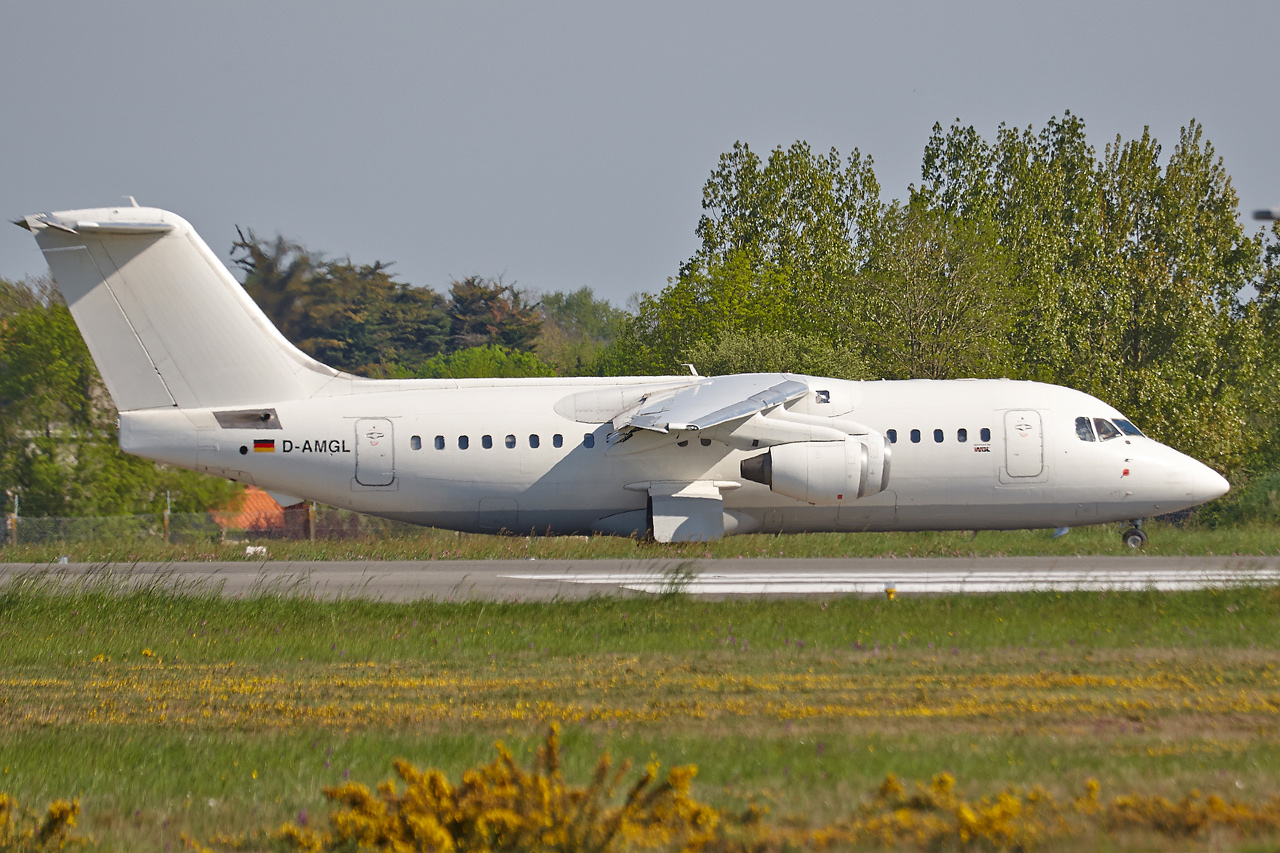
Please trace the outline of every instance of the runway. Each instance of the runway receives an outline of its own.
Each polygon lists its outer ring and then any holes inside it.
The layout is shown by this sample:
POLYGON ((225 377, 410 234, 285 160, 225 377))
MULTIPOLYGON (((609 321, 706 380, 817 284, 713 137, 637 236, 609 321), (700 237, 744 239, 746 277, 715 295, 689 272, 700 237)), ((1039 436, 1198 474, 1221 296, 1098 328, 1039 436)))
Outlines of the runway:
POLYGON ((594 596, 646 596, 675 593, 719 599, 741 596, 780 598, 802 596, 883 595, 891 587, 897 596, 948 594, 985 594, 1040 590, 1179 590, 1247 584, 1266 585, 1280 584, 1280 557, 1083 557, 788 559, 443 561, 210 562, 190 563, 26 564, 0 563, 0 589, 13 582, 31 578, 68 584, 103 582, 124 585, 152 585, 193 592, 213 591, 232 598, 274 593, 326 599, 357 598, 394 601, 433 600, 525 601, 588 598, 594 596))

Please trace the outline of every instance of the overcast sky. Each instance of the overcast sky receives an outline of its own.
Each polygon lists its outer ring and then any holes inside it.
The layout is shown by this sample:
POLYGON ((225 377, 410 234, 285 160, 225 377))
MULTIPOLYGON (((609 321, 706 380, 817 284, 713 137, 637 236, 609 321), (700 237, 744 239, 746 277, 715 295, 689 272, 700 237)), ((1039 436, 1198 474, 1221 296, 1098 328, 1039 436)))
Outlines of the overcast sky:
MULTIPOLYGON (((934 122, 974 124, 989 140, 1000 123, 1038 128, 1068 108, 1084 119, 1094 146, 1139 135, 1147 124, 1168 153, 1188 120, 1200 119, 1231 175, 1245 211, 1280 204, 1280 123, 1272 67, 1280 32, 1280 3, 871 3, 475 3, 229 2, 6 3, 0 22, 0 209, 5 219, 42 211, 117 204, 125 194, 184 215, 225 258, 238 225, 360 262, 393 261, 402 280, 446 290, 451 279, 477 273, 541 291, 589 287, 620 305, 634 292, 659 290, 693 251, 703 184, 723 152, 739 139, 761 152, 802 138, 818 148, 872 155, 886 198, 901 198, 918 178, 922 150, 934 122)), ((46 270, 28 233, 0 226, 0 276, 13 279, 46 270)))

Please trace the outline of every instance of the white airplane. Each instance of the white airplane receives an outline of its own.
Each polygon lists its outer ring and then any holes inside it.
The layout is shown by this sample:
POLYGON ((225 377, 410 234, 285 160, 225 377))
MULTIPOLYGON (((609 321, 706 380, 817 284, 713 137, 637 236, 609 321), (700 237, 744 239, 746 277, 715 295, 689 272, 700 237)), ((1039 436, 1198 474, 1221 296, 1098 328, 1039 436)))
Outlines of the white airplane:
POLYGON ((164 210, 127 206, 29 215, 16 223, 33 232, 120 413, 119 446, 131 454, 260 486, 286 505, 305 498, 382 517, 461 531, 652 536, 660 542, 713 540, 727 534, 757 532, 1023 529, 1129 521, 1122 535, 1135 548, 1146 543, 1140 519, 1198 505, 1227 493, 1228 481, 1201 463, 1145 436, 1117 410, 1093 397, 1065 387, 1011 380, 847 381, 793 374, 536 379, 374 380, 340 372, 308 357, 284 338, 185 219, 164 210))

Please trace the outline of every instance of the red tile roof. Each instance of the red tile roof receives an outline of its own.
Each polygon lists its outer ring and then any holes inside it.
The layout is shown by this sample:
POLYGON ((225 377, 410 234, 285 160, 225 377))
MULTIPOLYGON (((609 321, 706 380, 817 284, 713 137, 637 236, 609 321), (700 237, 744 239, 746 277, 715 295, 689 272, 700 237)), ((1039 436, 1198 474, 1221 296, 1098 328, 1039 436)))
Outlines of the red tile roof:
POLYGON ((283 529, 285 521, 284 510, 269 494, 253 486, 247 486, 239 509, 233 512, 221 512, 214 514, 218 524, 225 529, 237 529, 261 531, 283 529))

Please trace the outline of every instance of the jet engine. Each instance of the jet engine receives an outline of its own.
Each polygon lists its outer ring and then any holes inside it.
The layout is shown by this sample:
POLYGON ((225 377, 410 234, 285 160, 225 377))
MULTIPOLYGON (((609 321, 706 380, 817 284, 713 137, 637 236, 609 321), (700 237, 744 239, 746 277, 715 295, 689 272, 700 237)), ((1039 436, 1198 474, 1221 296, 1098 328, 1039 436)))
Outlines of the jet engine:
POLYGON ((775 445, 762 454, 743 460, 740 465, 741 477, 767 486, 774 492, 815 505, 836 505, 881 492, 887 487, 889 479, 891 450, 880 433, 871 432, 865 435, 849 435, 842 441, 817 441, 795 442, 775 445))

